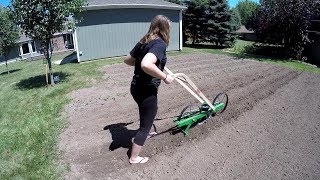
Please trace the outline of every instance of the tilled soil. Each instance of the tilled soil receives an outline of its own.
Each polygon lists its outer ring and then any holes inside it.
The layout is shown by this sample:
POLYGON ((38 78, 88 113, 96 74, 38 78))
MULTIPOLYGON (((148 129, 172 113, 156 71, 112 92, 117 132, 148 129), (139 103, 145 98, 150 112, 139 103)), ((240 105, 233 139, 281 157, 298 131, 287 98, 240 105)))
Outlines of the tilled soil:
MULTIPOLYGON (((102 82, 90 88, 81 89, 71 93, 72 102, 64 109, 70 123, 60 137, 59 146, 65 157, 64 162, 70 165, 70 171, 65 175, 66 179, 316 179, 320 178, 320 135, 319 131, 320 109, 320 76, 315 74, 301 72, 269 64, 221 55, 201 54, 170 57, 166 67, 175 73, 179 72, 187 75, 211 101, 220 92, 226 92, 229 97, 229 104, 226 111, 222 114, 214 117, 204 125, 199 125, 189 130, 189 137, 184 137, 182 133, 173 134, 165 133, 147 140, 141 155, 151 156, 151 160, 147 164, 132 165, 128 163, 127 153, 139 123, 137 106, 130 94, 130 83, 133 73, 133 68, 122 64, 106 66, 101 69, 105 74, 102 82)), ((199 104, 195 98, 176 82, 170 85, 162 84, 159 90, 159 106, 157 118, 155 124, 158 132, 163 132, 174 126, 173 117, 178 115, 183 108, 190 104, 199 104)))

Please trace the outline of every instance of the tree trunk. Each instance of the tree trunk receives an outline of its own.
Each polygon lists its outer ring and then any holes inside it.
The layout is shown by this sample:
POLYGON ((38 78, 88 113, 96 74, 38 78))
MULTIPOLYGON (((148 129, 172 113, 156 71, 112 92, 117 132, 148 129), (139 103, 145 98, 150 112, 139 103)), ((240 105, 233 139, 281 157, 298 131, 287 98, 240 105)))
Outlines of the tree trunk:
MULTIPOLYGON (((194 29, 193 34, 193 38, 192 45, 195 45, 196 37, 196 29, 194 29)), ((195 28, 196 28, 196 27, 195 26, 195 28)))
POLYGON ((7 59, 8 61, 7 55, 4 55, 6 64, 7 72, 9 74, 10 74, 9 67, 8 69, 7 59))
POLYGON ((197 29, 195 28, 197 28, 195 25, 192 33, 192 44, 193 46, 196 42, 197 36, 197 29))
POLYGON ((46 57, 49 69, 48 74, 48 75, 50 79, 51 85, 54 86, 55 84, 54 82, 52 69, 51 56, 52 52, 51 47, 51 43, 50 38, 48 41, 47 39, 46 46, 46 57))

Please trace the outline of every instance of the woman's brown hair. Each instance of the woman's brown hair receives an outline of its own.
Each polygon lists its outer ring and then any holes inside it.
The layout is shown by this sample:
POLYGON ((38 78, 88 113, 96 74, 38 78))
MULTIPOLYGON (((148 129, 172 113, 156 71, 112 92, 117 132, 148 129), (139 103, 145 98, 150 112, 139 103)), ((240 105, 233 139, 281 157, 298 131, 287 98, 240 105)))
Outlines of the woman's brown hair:
POLYGON ((160 37, 165 42, 167 46, 169 45, 170 37, 170 22, 169 18, 163 15, 158 15, 154 17, 151 22, 148 33, 140 40, 140 44, 141 43, 145 44, 156 38, 156 36, 160 37))

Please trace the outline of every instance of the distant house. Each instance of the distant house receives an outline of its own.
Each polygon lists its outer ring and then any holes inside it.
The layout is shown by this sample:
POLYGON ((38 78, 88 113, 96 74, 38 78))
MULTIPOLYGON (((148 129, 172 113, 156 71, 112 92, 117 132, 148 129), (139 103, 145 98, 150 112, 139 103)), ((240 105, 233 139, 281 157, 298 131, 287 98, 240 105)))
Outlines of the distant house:
POLYGON ((242 25, 237 31, 234 32, 239 35, 240 39, 246 40, 249 41, 256 41, 257 38, 255 32, 247 29, 246 27, 242 25))
POLYGON ((168 50, 182 50, 182 11, 185 7, 172 3, 161 0, 88 0, 88 5, 80 15, 82 19, 74 33, 75 47, 77 54, 78 63, 79 62, 102 58, 126 55, 140 39, 143 35, 147 33, 150 23, 153 17, 160 14, 167 16, 172 22, 171 24, 170 43, 168 50))
MULTIPOLYGON (((23 34, 22 33, 17 41, 17 46, 10 51, 8 58, 10 60, 17 59, 21 60, 26 59, 38 58, 42 56, 43 56, 43 52, 41 50, 40 44, 39 42, 32 39, 23 34)), ((72 51, 74 50, 73 39, 73 33, 71 32, 66 31, 64 32, 54 34, 53 39, 52 37, 53 53, 55 53, 68 51, 72 51)), ((5 61, 4 57, 0 56, 0 62, 5 61)))

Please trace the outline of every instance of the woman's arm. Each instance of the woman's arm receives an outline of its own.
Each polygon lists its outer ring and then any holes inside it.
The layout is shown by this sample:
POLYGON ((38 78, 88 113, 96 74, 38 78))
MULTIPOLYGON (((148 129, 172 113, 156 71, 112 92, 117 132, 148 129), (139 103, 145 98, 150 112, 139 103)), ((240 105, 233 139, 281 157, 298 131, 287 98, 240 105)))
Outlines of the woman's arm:
POLYGON ((144 72, 154 77, 158 78, 162 80, 167 84, 170 84, 174 79, 174 77, 170 75, 168 75, 163 72, 155 65, 157 61, 157 57, 152 53, 147 53, 144 57, 141 63, 141 67, 144 72))
POLYGON ((134 66, 135 64, 135 58, 133 58, 129 53, 124 59, 124 63, 130 66, 134 66))

